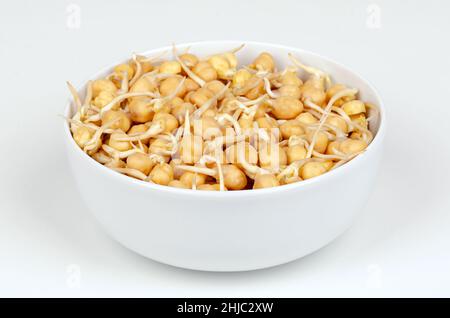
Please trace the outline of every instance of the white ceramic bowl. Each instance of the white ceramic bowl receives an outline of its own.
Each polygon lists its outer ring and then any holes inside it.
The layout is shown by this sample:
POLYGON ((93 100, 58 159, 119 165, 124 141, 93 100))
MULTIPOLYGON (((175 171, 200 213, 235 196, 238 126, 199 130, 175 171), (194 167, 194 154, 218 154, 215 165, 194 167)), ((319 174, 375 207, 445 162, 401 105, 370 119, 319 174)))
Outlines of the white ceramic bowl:
MULTIPOLYGON (((98 163, 83 152, 72 139, 67 122, 63 126, 69 161, 80 192, 86 204, 110 236, 133 251, 157 261, 184 268, 213 271, 238 271, 260 269, 285 263, 300 258, 328 244, 348 228, 367 200, 377 175, 385 132, 385 111, 380 97, 372 85, 349 69, 335 62, 304 50, 277 45, 263 43, 247 42, 245 48, 238 53, 239 60, 248 64, 260 51, 270 51, 281 69, 288 62, 287 53, 292 52, 305 63, 319 68, 329 73, 334 81, 359 89, 361 99, 375 104, 381 109, 380 120, 372 129, 376 136, 365 152, 350 162, 321 176, 297 183, 268 189, 224 192, 187 190, 162 186, 141 181, 120 174, 98 163)), ((180 50, 189 46, 191 51, 201 56, 223 51, 236 47, 243 42, 202 42, 177 45, 180 50)), ((150 56, 171 49, 167 47, 144 52, 150 56)), ((92 79, 106 75, 112 67, 95 74, 92 79)), ((70 115, 73 110, 69 105, 66 110, 66 115, 70 115)), ((85 87, 80 87, 80 96, 84 94, 85 87)))

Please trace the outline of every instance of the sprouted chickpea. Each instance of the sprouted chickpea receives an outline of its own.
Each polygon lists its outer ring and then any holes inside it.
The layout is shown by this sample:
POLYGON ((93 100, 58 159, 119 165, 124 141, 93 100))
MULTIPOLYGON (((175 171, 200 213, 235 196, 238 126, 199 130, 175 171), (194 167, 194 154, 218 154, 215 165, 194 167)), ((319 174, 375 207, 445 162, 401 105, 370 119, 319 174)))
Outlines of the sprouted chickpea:
POLYGON ((312 66, 304 64, 296 57, 290 54, 285 69, 279 69, 275 60, 269 52, 262 52, 248 65, 239 64, 239 51, 244 46, 203 57, 186 51, 179 54, 174 45, 172 58, 150 57, 134 54, 130 60, 117 66, 105 77, 88 82, 86 92, 82 99, 73 86, 68 84, 74 103, 74 113, 68 120, 75 143, 97 162, 125 175, 142 181, 180 189, 207 191, 231 191, 270 188, 314 178, 335 169, 363 153, 373 139, 373 123, 378 115, 376 106, 359 98, 357 90, 340 83, 333 83, 327 73, 312 66))

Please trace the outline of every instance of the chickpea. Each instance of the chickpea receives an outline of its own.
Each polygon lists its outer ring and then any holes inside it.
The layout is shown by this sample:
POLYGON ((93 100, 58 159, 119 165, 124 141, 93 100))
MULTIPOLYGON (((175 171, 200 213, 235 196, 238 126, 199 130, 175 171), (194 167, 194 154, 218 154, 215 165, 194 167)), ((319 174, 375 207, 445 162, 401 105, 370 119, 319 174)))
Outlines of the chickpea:
POLYGON ((232 82, 232 87, 235 87, 240 88, 245 87, 252 76, 252 74, 248 71, 245 69, 240 69, 233 75, 232 82))
POLYGON ((319 81, 321 80, 313 79, 309 79, 300 87, 301 95, 301 100, 304 101, 308 99, 312 101, 314 103, 320 106, 322 106, 324 103, 326 99, 326 95, 323 89, 323 84, 319 81))
POLYGON ((299 86, 293 85, 284 85, 278 89, 280 96, 287 96, 291 97, 295 99, 300 99, 301 95, 302 94, 300 89, 299 86))
POLYGON ((143 174, 148 175, 153 167, 154 165, 153 161, 145 154, 141 153, 134 153, 127 158, 126 162, 126 166, 129 168, 138 170, 142 172, 143 174))
POLYGON ((268 145, 261 145, 259 152, 259 161, 261 168, 266 169, 276 168, 281 166, 285 166, 287 163, 287 156, 285 150, 281 147, 276 144, 272 144, 268 145))
POLYGON ((187 78, 184 84, 186 92, 189 92, 198 90, 200 87, 196 82, 189 78, 187 78))
MULTIPOLYGON (((175 77, 170 77, 162 81, 160 85, 160 89, 159 89, 162 96, 168 96, 174 93, 179 85, 183 78, 174 76, 175 77)), ((175 96, 182 97, 186 94, 186 87, 183 83, 183 85, 175 96)))
POLYGON ((343 153, 347 155, 356 153, 362 151, 367 148, 367 144, 366 142, 362 140, 352 139, 346 139, 341 142, 339 146, 339 150, 343 153))
MULTIPOLYGON (((326 93, 326 100, 329 101, 334 95, 343 90, 348 88, 345 85, 341 84, 335 84, 328 89, 326 93)), ((333 104, 336 106, 342 106, 344 103, 352 100, 356 98, 355 97, 354 95, 352 96, 346 96, 339 99, 333 104)))
POLYGON ((159 71, 160 73, 169 74, 177 74, 181 73, 182 69, 180 63, 176 61, 164 61, 159 67, 159 71))
POLYGON ((178 180, 173 180, 169 182, 168 186, 178 188, 186 189, 190 189, 187 185, 182 182, 178 180))
POLYGON ((345 121, 342 117, 338 116, 328 116, 328 117, 325 122, 326 123, 336 128, 345 133, 349 132, 348 131, 347 123, 345 121))
POLYGON ((254 116, 255 120, 256 119, 263 117, 266 117, 266 113, 268 112, 269 108, 270 105, 266 103, 262 103, 264 104, 259 105, 254 116))
POLYGON ((281 96, 274 101, 272 113, 277 119, 292 119, 298 116, 303 110, 303 104, 299 100, 289 96, 281 96))
POLYGON ((254 182, 253 189, 260 189, 274 187, 279 186, 280 184, 276 177, 274 175, 270 174, 261 174, 256 176, 254 182))
POLYGON ((155 166, 150 173, 150 180, 154 183, 161 185, 168 185, 173 179, 173 172, 172 168, 169 164, 165 163, 160 163, 155 166))
POLYGON ((131 120, 130 119, 126 113, 120 110, 108 110, 103 114, 102 119, 102 125, 106 125, 105 124, 114 120, 118 120, 109 128, 114 129, 119 129, 123 131, 123 132, 127 132, 130 128, 131 124, 131 120))
POLYGON ((252 100, 256 99, 265 93, 264 82, 263 80, 257 77, 253 77, 248 81, 248 85, 253 87, 253 88, 248 91, 245 93, 245 97, 252 100), (256 85, 255 87, 252 86, 254 86, 252 82, 251 84, 252 80, 256 85))
POLYGON ((244 129, 251 129, 253 127, 253 123, 254 121, 252 117, 243 115, 239 118, 238 122, 241 128, 244 129))
POLYGON ((302 80, 298 77, 296 73, 291 71, 286 71, 281 77, 281 82, 282 86, 294 86, 298 87, 302 85, 303 84, 302 80))
POLYGON ((169 133, 171 133, 174 129, 178 128, 179 124, 178 121, 175 116, 172 115, 167 113, 156 113, 154 116, 153 120, 160 120, 164 122, 164 124, 163 126, 165 127, 164 132, 169 133))
POLYGON ((346 102, 346 103, 342 105, 342 108, 347 115, 354 115, 367 112, 366 111, 365 105, 362 101, 358 100, 351 100, 353 101, 346 102))
POLYGON ((202 118, 194 123, 194 130, 197 135, 201 135, 203 139, 208 140, 215 138, 213 137, 221 136, 222 134, 221 126, 219 124, 214 118, 214 117, 207 116, 203 116, 202 118))
POLYGON ((234 144, 225 149, 226 162, 228 163, 237 164, 240 162, 238 154, 239 152, 242 153, 242 157, 244 157, 246 162, 255 165, 258 163, 258 153, 256 149, 251 145, 247 142, 244 143, 234 144))
POLYGON ((188 187, 191 189, 194 183, 194 179, 195 181, 196 186, 198 186, 206 183, 206 175, 198 173, 197 174, 193 172, 187 171, 183 173, 180 178, 180 181, 188 187))
POLYGON ((305 132, 300 121, 293 119, 295 120, 289 120, 280 125, 280 128, 281 134, 284 139, 288 139, 292 136, 299 136, 304 134, 305 132))
POLYGON ((94 132, 93 130, 82 126, 83 127, 78 127, 75 131, 73 135, 73 138, 80 148, 84 148, 85 145, 90 141, 93 136, 94 132))
MULTIPOLYGON (((199 107, 201 106, 214 96, 214 93, 212 92, 208 89, 203 87, 194 92, 193 93, 190 97, 190 102, 195 105, 199 107)), ((217 103, 218 102, 216 102, 211 105, 211 107, 216 107, 217 103)))
POLYGON ((178 105, 174 105, 172 108, 171 113, 180 123, 180 124, 184 123, 185 115, 187 111, 190 115, 191 114, 195 111, 195 106, 190 103, 183 102, 182 104, 178 105))
POLYGON ((149 149, 149 153, 160 155, 164 155, 165 152, 170 151, 172 150, 172 146, 171 142, 165 139, 159 138, 157 138, 150 141, 149 149))
POLYGON ((179 56, 179 58, 185 63, 187 67, 191 68, 196 65, 199 61, 199 59, 194 55, 189 53, 185 53, 179 56))
POLYGON ((241 190, 245 188, 247 184, 247 178, 244 172, 237 167, 237 166, 230 164, 226 165, 222 165, 222 169, 224 178, 224 184, 227 189, 234 190, 241 190))
POLYGON ((211 66, 216 70, 218 78, 224 79, 228 79, 233 76, 234 72, 234 68, 237 64, 236 59, 233 54, 229 55, 231 54, 225 55, 215 55, 209 58, 208 61, 211 66))
MULTIPOLYGON (((111 102, 116 96, 116 94, 105 90, 103 91, 101 91, 94 100, 93 103, 96 107, 101 108, 102 108, 111 102)), ((112 107, 113 110, 117 110, 119 107, 119 102, 112 107)))
POLYGON ((220 191, 220 185, 218 184, 202 184, 197 187, 197 190, 212 191, 220 191))
POLYGON ((302 167, 300 170, 301 177, 305 180, 308 179, 318 176, 325 173, 326 172, 331 168, 333 164, 331 161, 321 162, 317 162, 311 161, 313 162, 308 162, 304 165, 302 167))
POLYGON ((361 114, 352 115, 351 114, 350 119, 357 124, 365 128, 368 128, 368 122, 364 113, 359 113, 361 114))
POLYGON ((333 155, 338 155, 340 152, 339 147, 340 149, 340 142, 335 140, 336 141, 332 141, 327 145, 326 154, 333 155))
POLYGON ((117 92, 117 88, 111 80, 105 79, 99 79, 94 81, 93 80, 92 86, 93 98, 97 97, 102 91, 106 91, 113 94, 117 92))
POLYGON ((302 113, 298 116, 295 118, 302 123, 307 124, 311 124, 318 123, 318 119, 315 118, 311 113, 305 112, 303 113, 302 113))
POLYGON ((278 129, 278 124, 276 120, 270 117, 261 117, 256 119, 257 125, 258 123, 259 128, 261 128, 269 130, 274 129, 278 129))
POLYGON ((273 58, 271 54, 266 52, 263 52, 254 60, 252 64, 256 70, 260 71, 269 72, 273 72, 275 67, 275 63, 273 58))
POLYGON ((130 113, 130 118, 135 122, 140 123, 144 123, 148 122, 152 120, 154 116, 154 112, 150 106, 150 102, 146 100, 142 99, 133 99, 128 106, 130 113))
POLYGON ((203 144, 201 136, 189 135, 191 136, 184 136, 181 142, 180 149, 180 156, 183 161, 187 164, 193 164, 199 162, 200 159, 203 153, 203 144))
POLYGON ((205 61, 201 62, 198 62, 193 68, 193 72, 206 82, 213 81, 211 80, 215 80, 218 78, 216 70, 212 67, 210 63, 209 63, 205 61))
POLYGON ((288 164, 290 164, 296 161, 298 161, 306 158, 307 152, 307 151, 303 145, 295 145, 288 148, 286 152, 287 154, 287 160, 288 164))
MULTIPOLYGON (((314 150, 320 153, 324 153, 326 150, 328 143, 328 138, 326 134, 322 131, 321 131, 319 132, 318 132, 316 137, 316 141, 314 145, 314 150)), ((309 142, 312 142, 313 134, 314 136, 314 131, 311 131, 307 133, 307 138, 309 142)))
MULTIPOLYGON (((127 133, 130 136, 145 133, 149 128, 150 127, 144 124, 137 124, 139 125, 135 125, 131 126, 131 127, 127 133)), ((142 139, 141 141, 144 145, 148 145, 150 138, 145 138, 147 139, 142 139)))
MULTIPOLYGON (((141 77, 132 85, 129 91, 133 93, 142 92, 154 92, 156 89, 155 84, 150 81, 147 77, 141 77)), ((141 97, 135 97, 130 99, 131 100, 138 98, 143 98, 141 97)))
POLYGON ((134 69, 128 64, 120 64, 114 67, 114 72, 121 78, 123 73, 125 72, 127 75, 128 80, 130 80, 133 78, 134 74, 134 69))
POLYGON ((124 141, 116 140, 128 136, 123 132, 118 132, 116 133, 112 133, 110 136, 107 144, 111 147, 118 151, 123 152, 132 149, 132 144, 128 141, 124 141))
POLYGON ((210 91, 215 95, 222 91, 226 85, 221 82, 222 81, 217 80, 213 80, 213 81, 208 82, 204 87, 210 91))

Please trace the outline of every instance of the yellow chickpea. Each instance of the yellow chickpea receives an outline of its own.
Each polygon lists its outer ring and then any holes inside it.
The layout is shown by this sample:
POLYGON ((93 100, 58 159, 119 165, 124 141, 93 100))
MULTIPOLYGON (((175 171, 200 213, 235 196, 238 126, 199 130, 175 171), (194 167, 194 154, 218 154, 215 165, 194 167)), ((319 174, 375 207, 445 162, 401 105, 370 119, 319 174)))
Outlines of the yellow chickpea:
POLYGON ((294 86, 298 87, 302 85, 303 84, 302 80, 298 77, 296 73, 291 71, 287 71, 283 73, 281 77, 281 82, 282 86, 294 86))
POLYGON ((139 123, 145 123, 150 121, 153 119, 154 113, 151 107, 150 108, 150 103, 148 100, 142 99, 133 99, 128 106, 130 112, 130 116, 133 121, 139 123))
POLYGON ((194 130, 197 135, 201 135, 203 139, 208 140, 209 140, 222 135, 222 131, 221 127, 218 122, 214 119, 214 117, 207 116, 203 116, 202 118, 194 123, 194 130))
MULTIPOLYGON (((154 92, 156 88, 155 84, 146 77, 141 77, 131 86, 129 91, 132 93, 143 92, 154 92)), ((141 97, 135 97, 133 98, 130 99, 141 98, 143 97, 141 97)))
POLYGON ((118 132, 116 133, 112 133, 109 138, 108 143, 108 145, 118 151, 123 152, 132 149, 132 144, 128 141, 121 141, 117 139, 123 138, 128 136, 123 132, 118 132))
POLYGON ((287 160, 288 164, 290 164, 296 161, 298 161, 306 158, 307 152, 306 148, 302 145, 295 145, 288 148, 286 152, 287 154, 287 160))
MULTIPOLYGON (((150 127, 144 124, 137 124, 139 125, 135 125, 131 126, 131 127, 127 133, 130 136, 141 134, 146 132, 149 128, 150 127)), ((147 139, 142 139, 141 141, 144 145, 148 145, 150 138, 145 138, 147 139)))
MULTIPOLYGON (((180 83, 183 79, 181 77, 175 76, 174 77, 170 77, 162 81, 159 89, 162 96, 168 96, 174 93, 177 88, 180 84, 180 83)), ((181 97, 183 97, 186 93, 186 87, 184 84, 179 90, 176 96, 181 97)))
POLYGON ((179 62, 175 61, 164 61, 159 67, 159 71, 160 73, 169 74, 177 74, 181 73, 182 70, 181 65, 179 62))
POLYGON ((215 80, 218 78, 216 70, 209 63, 205 61, 201 61, 203 62, 198 62, 193 68, 193 72, 202 79, 206 82, 213 81, 211 80, 215 80))
POLYGON ((249 80, 247 85, 248 85, 254 88, 252 88, 246 92, 244 96, 249 99, 253 100, 259 97, 265 93, 264 82, 263 80, 257 77, 253 77, 249 80))
POLYGON ((164 152, 171 151, 172 149, 172 145, 170 141, 165 139, 159 138, 157 138, 150 141, 149 149, 149 153, 154 154, 161 155, 165 155, 164 152))
POLYGON ((197 187, 197 190, 210 191, 220 191, 220 185, 218 184, 202 184, 197 187))
POLYGON ((307 112, 304 112, 297 116, 296 119, 302 123, 307 124, 313 124, 318 123, 318 119, 314 117, 311 113, 307 112))
POLYGON ((183 161, 187 164, 193 164, 198 163, 203 153, 203 144, 201 136, 189 135, 191 136, 184 136, 181 141, 180 150, 180 156, 183 161))
POLYGON ((305 180, 308 179, 324 174, 326 172, 332 167, 333 163, 331 161, 327 161, 325 162, 307 162, 300 170, 301 177, 305 180))
POLYGON ((256 149, 251 145, 247 142, 244 143, 234 144, 230 146, 225 149, 226 163, 238 164, 240 162, 239 158, 241 157, 245 158, 245 162, 255 165, 258 163, 258 153, 256 149), (240 156, 237 155, 240 154, 240 156))
MULTIPOLYGON (((328 101, 337 93, 348 88, 344 85, 342 84, 335 84, 328 89, 326 93, 326 100, 328 101)), ((355 99, 355 95, 351 95, 353 96, 346 96, 339 99, 333 104, 336 106, 342 106, 344 103, 352 100, 355 99)))
POLYGON ((127 158, 126 162, 126 166, 129 168, 138 170, 144 174, 147 175, 149 174, 154 165, 154 162, 150 159, 148 155, 141 153, 134 153, 127 158))
MULTIPOLYGON (((314 150, 320 153, 324 153, 325 152, 329 141, 327 135, 323 132, 321 131, 317 133, 316 137, 316 141, 314 145, 314 150)), ((307 138, 309 142, 312 142, 314 131, 309 131, 307 134, 307 138)))
POLYGON ((180 180, 181 182, 190 188, 192 188, 192 187, 195 181, 195 185, 198 186, 204 184, 206 181, 206 175, 198 173, 197 174, 193 172, 187 171, 181 175, 180 180))
POLYGON ((204 87, 209 90, 215 95, 217 94, 225 88, 225 84, 218 80, 214 80, 209 82, 208 82, 204 87))
POLYGON ((280 96, 287 96, 291 97, 295 99, 300 99, 301 95, 301 91, 299 87, 300 86, 292 85, 284 85, 278 89, 280 96))
POLYGON ((260 175, 256 175, 254 182, 253 189, 260 189, 274 187, 279 186, 280 184, 276 177, 274 175, 270 174, 264 174, 260 175))
POLYGON ((189 53, 185 53, 179 56, 179 57, 187 67, 191 68, 196 65, 199 61, 199 59, 194 55, 189 53))
POLYGON ((244 69, 239 69, 233 76, 232 83, 232 87, 241 88, 245 86, 252 76, 252 75, 248 70, 244 69))
POLYGON ((130 128, 131 124, 131 121, 128 115, 124 112, 120 110, 107 110, 102 116, 102 125, 106 125, 105 124, 114 120, 118 120, 117 121, 109 127, 112 129, 119 129, 123 131, 123 132, 127 132, 130 128))
POLYGON ((366 117, 364 113, 362 113, 355 115, 351 115, 350 117, 352 121, 353 122, 365 128, 368 128, 368 122, 366 117))
POLYGON ((268 169, 276 168, 281 166, 285 166, 287 163, 287 156, 285 150, 281 147, 276 144, 272 144, 268 145, 261 145, 259 152, 259 161, 261 168, 268 169))
POLYGON ((183 103, 178 105, 174 105, 171 110, 171 114, 180 122, 180 124, 184 123, 185 115, 187 111, 190 115, 191 114, 195 111, 195 106, 190 103, 183 102, 183 103))
POLYGON ((165 126, 164 132, 169 133, 173 132, 174 129, 178 128, 179 124, 179 123, 175 116, 172 115, 167 113, 156 113, 154 116, 153 120, 160 120, 164 122, 164 128, 165 126))
POLYGON ((117 92, 117 88, 111 80, 105 79, 100 79, 93 81, 92 86, 92 88, 93 98, 97 97, 102 91, 106 91, 113 94, 117 92))
POLYGON ((280 128, 281 134, 284 139, 288 139, 292 136, 299 136, 304 134, 305 132, 300 121, 294 119, 292 120, 288 120, 280 125, 280 128))
POLYGON ((323 105, 326 99, 326 95, 323 88, 323 84, 317 79, 309 79, 300 87, 301 95, 301 99, 302 101, 309 100, 318 105, 321 106, 323 105))
POLYGON ((150 180, 154 183, 161 185, 168 185, 173 179, 173 172, 172 168, 169 164, 165 163, 160 163, 155 166, 150 173, 150 180))
MULTIPOLYGON (((94 100, 93 103, 96 107, 101 108, 102 108, 107 105, 116 97, 115 93, 112 93, 108 91, 101 91, 98 95, 94 100)), ((117 110, 119 107, 119 103, 116 103, 111 109, 117 110)))
POLYGON ((247 184, 247 178, 244 172, 237 167, 237 166, 230 164, 226 165, 222 165, 222 169, 224 178, 224 184, 227 189, 234 190, 241 190, 245 188, 247 184))
POLYGON ((362 151, 368 147, 367 143, 363 140, 351 139, 347 139, 343 141, 342 141, 339 146, 339 150, 343 153, 347 155, 356 153, 362 151))
POLYGON ((347 115, 356 115, 361 113, 365 113, 366 111, 365 105, 362 101, 358 100, 354 100, 347 102, 342 105, 342 108, 347 115))
POLYGON ((117 75, 117 76, 121 78, 123 73, 125 72, 127 75, 128 80, 130 80, 133 78, 134 74, 134 69, 128 64, 120 64, 114 67, 114 71, 117 75))
POLYGON ((348 131, 347 123, 345 121, 342 117, 338 116, 330 116, 326 119, 325 123, 326 123, 336 128, 345 133, 349 132, 348 131))
POLYGON ((173 180, 169 182, 168 186, 178 188, 186 189, 190 189, 187 185, 182 182, 178 180, 173 180))
POLYGON ((260 71, 269 72, 273 72, 275 67, 275 63, 273 58, 271 54, 266 52, 263 52, 254 60, 252 64, 256 70, 260 71))
POLYGON ((332 141, 327 145, 326 154, 333 155, 339 155, 340 153, 340 149, 339 151, 340 146, 340 142, 335 140, 336 141, 332 141))
MULTIPOLYGON (((201 106, 214 96, 214 93, 212 92, 208 89, 203 87, 192 93, 190 97, 190 102, 195 105, 199 107, 201 106)), ((216 102, 210 107, 214 107, 218 104, 216 102)))
POLYGON ((189 92, 198 90, 200 87, 195 81, 189 78, 187 78, 184 84, 186 92, 189 92))
POLYGON ((84 147, 89 140, 93 137, 94 132, 92 129, 85 127, 81 126, 83 127, 78 127, 75 131, 73 135, 73 138, 80 148, 84 148, 84 147))
POLYGON ((292 119, 298 116, 303 110, 303 104, 299 100, 289 96, 281 96, 276 99, 273 104, 273 108, 272 113, 277 119, 292 119))

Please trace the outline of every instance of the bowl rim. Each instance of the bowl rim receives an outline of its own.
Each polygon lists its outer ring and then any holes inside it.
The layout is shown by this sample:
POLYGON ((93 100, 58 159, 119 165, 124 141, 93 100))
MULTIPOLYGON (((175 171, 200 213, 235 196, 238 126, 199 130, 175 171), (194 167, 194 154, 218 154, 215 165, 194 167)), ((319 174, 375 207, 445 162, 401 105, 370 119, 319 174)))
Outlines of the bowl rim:
MULTIPOLYGON (((386 125, 386 110, 382 99, 378 91, 373 84, 364 77, 350 68, 332 59, 310 51, 285 45, 255 41, 245 41, 226 40, 222 41, 200 41, 177 44, 177 48, 185 48, 189 47, 194 48, 198 45, 230 45, 230 47, 237 46, 241 44, 249 45, 264 46, 268 48, 276 48, 296 52, 300 54, 305 53, 347 70, 355 75, 364 82, 372 91, 378 103, 379 113, 380 118, 378 130, 373 139, 364 152, 348 162, 339 167, 319 176, 299 182, 269 188, 259 189, 224 191, 197 191, 190 189, 184 189, 160 185, 136 179, 118 172, 99 163, 81 150, 74 140, 67 120, 63 120, 65 138, 69 145, 75 149, 74 151, 81 160, 86 160, 86 163, 92 165, 94 169, 98 169, 119 182, 124 182, 143 189, 162 191, 178 195, 196 196, 214 198, 246 197, 251 196, 265 195, 310 187, 325 182, 328 178, 333 178, 345 173, 354 166, 366 158, 370 153, 374 152, 383 141, 385 135, 386 125)), ((101 74, 109 70, 115 65, 129 59, 129 56, 109 64, 93 74, 80 85, 75 88, 78 92, 85 86, 89 79, 96 79, 101 74)), ((144 51, 139 54, 149 55, 171 50, 173 46, 165 46, 144 51)), ((73 99, 69 96, 64 112, 64 116, 68 116, 70 112, 73 99)))

